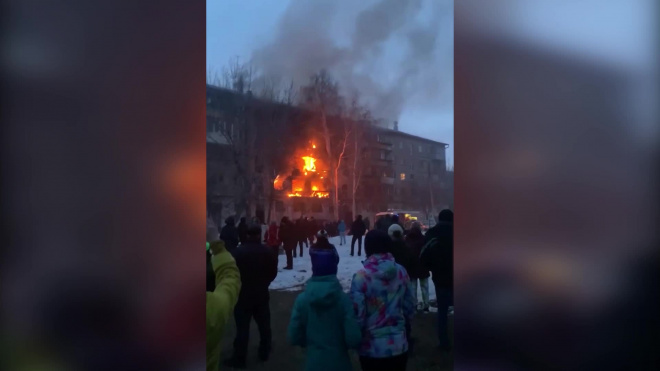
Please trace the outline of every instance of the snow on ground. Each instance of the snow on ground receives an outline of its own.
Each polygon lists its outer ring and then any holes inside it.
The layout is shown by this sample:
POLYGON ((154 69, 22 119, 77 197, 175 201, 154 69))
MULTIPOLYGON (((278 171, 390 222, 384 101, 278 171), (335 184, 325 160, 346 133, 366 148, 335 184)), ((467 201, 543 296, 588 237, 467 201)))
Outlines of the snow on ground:
MULTIPOLYGON (((304 283, 312 276, 311 261, 309 255, 309 249, 304 246, 304 257, 293 258, 293 270, 286 270, 282 269, 286 264, 286 255, 282 254, 278 255, 278 274, 276 278, 270 285, 271 290, 299 291, 304 289, 304 283)), ((362 268, 362 261, 366 259, 363 246, 362 256, 357 256, 357 241, 355 248, 355 256, 350 256, 350 243, 351 239, 347 238, 348 245, 339 245, 340 239, 338 236, 330 238, 330 242, 336 247, 340 257, 337 276, 345 292, 349 290, 352 278, 357 271, 362 268)), ((431 300, 435 299, 435 287, 429 277, 429 296, 431 300)), ((421 301, 421 291, 418 286, 418 300, 421 301)))

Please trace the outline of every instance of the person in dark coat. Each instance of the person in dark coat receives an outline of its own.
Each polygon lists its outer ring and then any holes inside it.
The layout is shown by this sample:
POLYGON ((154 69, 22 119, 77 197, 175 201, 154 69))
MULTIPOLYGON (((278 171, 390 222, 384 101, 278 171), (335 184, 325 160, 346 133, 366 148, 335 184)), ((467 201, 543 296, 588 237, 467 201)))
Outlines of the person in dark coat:
POLYGON ((238 232, 235 226, 235 219, 232 217, 228 217, 225 221, 225 225, 222 229, 220 234, 220 238, 225 244, 227 250, 232 254, 235 249, 239 243, 239 237, 238 232))
POLYGON ((281 243, 279 236, 277 223, 274 221, 272 221, 265 234, 264 239, 264 243, 272 249, 275 256, 279 256, 279 247, 281 243))
POLYGON ((250 323, 253 317, 258 327, 260 337, 258 354, 260 361, 266 361, 270 356, 272 336, 270 320, 269 295, 269 285, 277 276, 277 260, 270 249, 261 243, 261 226, 256 224, 248 225, 246 242, 233 254, 241 276, 241 288, 237 303, 235 307, 234 314, 236 325, 236 337, 234 343, 234 355, 225 362, 226 367, 245 368, 248 348, 250 323))
POLYGON ((421 287, 422 299, 422 308, 425 312, 429 312, 429 295, 428 278, 431 276, 429 270, 422 265, 419 258, 424 244, 424 237, 422 233, 420 224, 418 222, 414 222, 411 227, 410 232, 405 237, 405 242, 412 254, 414 260, 413 263, 413 267, 409 273, 414 288, 413 292, 415 299, 415 303, 418 303, 417 292, 417 287, 421 287))
POLYGON ((309 243, 308 247, 309 246, 312 246, 315 240, 316 233, 319 228, 316 221, 313 217, 309 217, 307 220, 307 239, 309 243))
POLYGON ((450 348, 450 344, 448 332, 448 307, 453 305, 453 211, 446 209, 441 211, 438 217, 438 222, 435 226, 428 230, 425 236, 425 244, 422 252, 420 256, 421 264, 431 272, 433 281, 435 288, 438 307, 438 333, 440 348, 448 351, 450 348))
POLYGON ((247 238, 247 231, 248 225, 245 217, 241 217, 237 228, 238 232, 239 240, 241 244, 244 244, 247 238))
POLYGON ((394 225, 395 214, 388 214, 390 215, 385 215, 379 218, 377 222, 376 221, 375 229, 377 229, 386 232, 384 233, 388 233, 389 229, 389 228, 393 223, 394 225))
MULTIPOLYGON (((394 223, 389 227, 388 234, 392 240, 391 251, 396 263, 402 266, 411 278, 411 273, 414 269, 414 258, 411 251, 408 248, 404 240, 403 228, 398 224, 394 223)), ((411 322, 407 319, 405 323, 407 340, 411 348, 413 344, 411 334, 411 322)), ((414 298, 416 295, 412 294, 414 298)), ((410 282, 412 283, 412 277, 410 282)), ((412 289, 412 284, 411 285, 411 291, 412 289)))
POLYGON ((354 247, 356 240, 358 243, 358 256, 361 256, 362 246, 362 238, 366 232, 366 227, 362 219, 362 215, 358 215, 355 221, 352 223, 351 228, 352 239, 351 246, 351 256, 354 256, 354 247))
POLYGON ((294 224, 286 216, 281 219, 280 227, 278 233, 279 239, 282 243, 284 251, 285 251, 287 264, 283 269, 289 270, 293 269, 293 252, 296 247, 298 240, 296 233, 294 224))
POLYGON ((391 247, 392 251, 391 252, 395 259, 396 263, 404 267, 410 276, 413 270, 414 266, 414 261, 412 252, 408 248, 404 240, 403 231, 400 225, 396 224, 392 224, 388 230, 388 234, 393 241, 391 247))
MULTIPOLYGON (((301 216, 300 218, 296 220, 295 225, 295 232, 297 239, 297 246, 300 250, 300 257, 303 257, 303 245, 308 245, 307 237, 308 231, 307 233, 308 226, 305 218, 301 216)), ((296 258, 297 256, 296 248, 294 247, 293 253, 293 257, 296 258)))

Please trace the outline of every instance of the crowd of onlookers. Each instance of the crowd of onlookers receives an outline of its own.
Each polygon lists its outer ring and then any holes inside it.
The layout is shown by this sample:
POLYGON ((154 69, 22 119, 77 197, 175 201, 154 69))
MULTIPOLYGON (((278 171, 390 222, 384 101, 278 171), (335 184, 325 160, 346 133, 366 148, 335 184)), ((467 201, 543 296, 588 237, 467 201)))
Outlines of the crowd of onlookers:
POLYGON ((277 258, 281 245, 287 257, 285 269, 292 269, 292 258, 303 253, 303 245, 307 246, 312 264, 312 276, 306 283, 305 289, 298 297, 292 310, 288 333, 289 343, 307 348, 306 370, 351 370, 349 349, 357 349, 362 370, 405 370, 408 357, 414 344, 411 324, 417 311, 429 311, 429 277, 435 286, 438 312, 438 345, 440 350, 449 351, 448 312, 453 296, 453 212, 444 209, 438 216, 438 223, 423 235, 420 224, 414 223, 406 232, 396 216, 380 219, 369 232, 368 223, 359 216, 348 227, 342 220, 334 226, 317 224, 313 218, 299 218, 293 222, 284 216, 279 225, 272 222, 265 232, 258 220, 248 224, 244 218, 235 227, 233 218, 228 218, 220 233, 213 225, 207 227, 207 369, 216 371, 219 365, 220 347, 223 330, 232 310, 236 324, 236 335, 233 354, 223 365, 235 368, 246 368, 249 328, 252 317, 257 324, 260 336, 258 354, 260 361, 267 361, 271 351, 271 331, 268 287, 277 275, 277 258), (352 235, 351 256, 357 243, 360 256, 363 239, 366 258, 362 267, 353 277, 349 293, 344 293, 337 277, 337 269, 340 259, 335 246, 329 242, 330 234, 327 227, 335 228, 340 237, 340 246, 346 243, 346 233, 352 235), (422 295, 420 304, 417 297, 418 286, 422 295))

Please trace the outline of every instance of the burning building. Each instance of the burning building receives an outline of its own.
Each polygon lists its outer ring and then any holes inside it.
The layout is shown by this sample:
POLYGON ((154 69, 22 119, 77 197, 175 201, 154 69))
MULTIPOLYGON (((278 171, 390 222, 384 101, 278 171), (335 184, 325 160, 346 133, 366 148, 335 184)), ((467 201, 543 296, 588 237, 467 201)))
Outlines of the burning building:
POLYGON ((310 140, 305 147, 295 150, 292 154, 284 171, 276 176, 273 186, 278 196, 276 211, 282 214, 295 217, 301 214, 311 215, 319 219, 329 219, 332 211, 330 196, 332 185, 328 174, 329 170, 328 166, 321 158, 320 149, 310 140))

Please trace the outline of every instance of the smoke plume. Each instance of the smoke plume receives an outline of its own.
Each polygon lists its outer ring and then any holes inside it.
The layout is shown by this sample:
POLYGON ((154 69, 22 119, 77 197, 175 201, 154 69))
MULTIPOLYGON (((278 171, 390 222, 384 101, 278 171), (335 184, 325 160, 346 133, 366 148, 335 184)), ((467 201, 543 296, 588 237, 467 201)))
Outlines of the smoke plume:
POLYGON ((452 106, 453 78, 453 30, 450 25, 453 14, 453 0, 382 0, 361 2, 328 0, 291 0, 276 29, 273 41, 254 51, 251 62, 264 76, 281 81, 293 81, 298 86, 307 83, 310 76, 324 68, 339 82, 345 96, 359 95, 362 102, 370 108, 374 116, 392 121, 397 120, 405 106, 431 107, 452 106))

